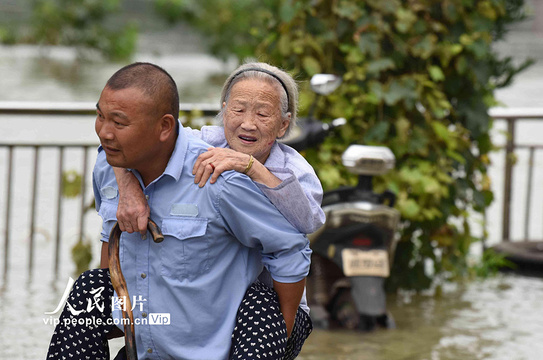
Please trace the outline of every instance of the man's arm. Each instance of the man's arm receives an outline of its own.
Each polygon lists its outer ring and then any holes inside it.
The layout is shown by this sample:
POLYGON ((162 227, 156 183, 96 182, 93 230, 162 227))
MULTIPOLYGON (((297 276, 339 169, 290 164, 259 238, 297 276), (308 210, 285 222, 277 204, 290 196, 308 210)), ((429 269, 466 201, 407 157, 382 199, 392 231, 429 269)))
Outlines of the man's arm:
POLYGON ((304 291, 305 283, 305 279, 295 283, 283 283, 273 280, 273 285, 279 299, 280 308, 286 323, 288 337, 290 337, 294 324, 297 311, 304 291))
POLYGON ((113 167, 119 191, 119 201, 116 215, 121 231, 125 231, 129 233, 139 232, 143 235, 147 232, 147 223, 150 213, 150 208, 145 198, 139 182, 133 174, 125 169, 121 168, 113 167))
POLYGON ((100 267, 103 269, 109 268, 109 262, 108 247, 108 243, 106 242, 102 242, 101 253, 100 267))
MULTIPOLYGON (((95 199, 95 205, 96 209, 101 216, 103 221, 102 226, 104 226, 104 222, 109 219, 104 219, 104 215, 103 212, 100 214, 100 210, 102 201, 102 197, 100 191, 100 187, 98 183, 97 185, 97 180, 96 173, 98 165, 100 162, 100 149, 99 154, 97 158, 97 162, 93 171, 93 180, 92 178, 93 191, 95 199)), ((102 227, 102 232, 101 234, 102 238, 101 255, 100 264, 100 268, 104 269, 109 267, 108 264, 108 242, 104 241, 106 237, 106 233, 102 227)))
POLYGON ((219 202, 219 211, 234 236, 243 244, 252 248, 261 248, 262 263, 269 270, 274 282, 274 286, 279 298, 280 307, 286 322, 288 334, 292 331, 296 313, 304 291, 305 279, 309 271, 311 250, 306 236, 297 231, 283 216, 274 205, 270 203, 254 184, 246 178, 234 174, 223 186, 219 202))

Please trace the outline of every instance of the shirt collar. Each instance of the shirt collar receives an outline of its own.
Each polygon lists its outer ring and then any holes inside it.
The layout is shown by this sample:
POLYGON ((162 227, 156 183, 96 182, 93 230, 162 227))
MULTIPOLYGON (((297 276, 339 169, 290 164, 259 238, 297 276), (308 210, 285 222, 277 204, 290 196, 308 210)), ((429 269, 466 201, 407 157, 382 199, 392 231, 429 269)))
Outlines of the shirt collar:
POLYGON ((285 166, 285 162, 286 162, 284 153, 280 147, 279 143, 276 140, 270 151, 270 154, 264 164, 267 167, 281 168, 285 166))
POLYGON ((188 139, 185 131, 180 131, 181 125, 182 124, 178 123, 177 132, 177 138, 175 146, 173 151, 171 155, 163 175, 168 175, 172 177, 177 181, 178 181, 181 175, 183 168, 188 147, 188 139))

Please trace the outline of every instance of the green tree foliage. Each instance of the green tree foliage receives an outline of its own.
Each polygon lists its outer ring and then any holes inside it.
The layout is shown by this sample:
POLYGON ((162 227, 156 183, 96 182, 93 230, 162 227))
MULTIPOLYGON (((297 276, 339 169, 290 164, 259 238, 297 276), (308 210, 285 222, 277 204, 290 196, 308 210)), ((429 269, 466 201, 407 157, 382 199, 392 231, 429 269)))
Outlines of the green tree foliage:
MULTIPOLYGON (((87 239, 85 239, 85 235, 81 233, 77 242, 71 249, 72 260, 73 260, 76 268, 73 275, 77 276, 90 268, 90 264, 92 260, 92 253, 93 243, 87 239)), ((82 195, 82 175, 75 170, 63 171, 62 178, 62 185, 61 192, 63 197, 69 199, 78 197, 82 195)), ((95 210, 95 204, 93 199, 92 203, 87 206, 82 210, 85 212, 95 210)))
POLYGON ((118 25, 116 21, 111 21, 113 15, 120 11, 120 0, 35 0, 33 5, 32 34, 26 41, 49 45, 60 45, 77 47, 80 52, 95 50, 110 60, 126 60, 135 52, 137 36, 137 27, 133 24, 118 25))
POLYGON ((392 287, 423 288, 431 283, 424 266, 427 259, 432 260, 436 273, 452 277, 466 275, 468 267, 466 261, 470 246, 474 241, 469 220, 475 213, 484 213, 493 198, 487 173, 489 152, 494 149, 489 135, 491 120, 486 111, 495 103, 493 92, 497 87, 507 85, 515 74, 529 63, 514 67, 510 59, 499 59, 490 46, 503 35, 507 25, 522 17, 522 1, 492 0, 467 1, 459 0, 368 0, 363 2, 345 0, 341 1, 302 1, 290 6, 291 20, 277 22, 271 33, 259 46, 257 54, 269 54, 269 59, 306 76, 319 72, 329 72, 343 75, 344 83, 339 92, 320 104, 321 117, 330 118, 343 116, 350 120, 339 137, 331 138, 319 151, 308 154, 326 188, 344 184, 349 177, 340 165, 340 154, 349 143, 385 145, 392 149, 397 158, 397 170, 380 179, 378 186, 391 188, 397 195, 397 206, 403 218, 401 238, 393 271, 392 287))
POLYGON ((78 276, 82 273, 90 268, 90 264, 92 260, 92 254, 93 242, 86 240, 81 239, 73 246, 71 251, 73 260, 75 265, 74 275, 78 276))
POLYGON ((215 56, 225 60, 233 54, 242 59, 254 55, 254 51, 260 41, 274 23, 274 18, 279 2, 275 0, 213 0, 209 1, 191 0, 154 0, 156 12, 169 23, 175 23, 181 21, 186 22, 198 29, 204 34, 209 47, 209 51, 215 56))
MULTIPOLYGON (((396 170, 375 181, 378 189, 391 188, 397 195, 397 207, 402 214, 401 236, 391 281, 392 288, 424 289, 430 285, 431 279, 425 268, 428 259, 433 263, 435 273, 451 278, 468 274, 467 256, 471 244, 477 240, 472 233, 470 217, 483 214, 493 199, 488 176, 489 153, 494 148, 488 133, 492 124, 487 110, 496 103, 492 91, 510 83, 511 79, 530 62, 515 67, 510 58, 500 59, 490 46, 505 34, 507 26, 523 17, 523 0, 378 0, 222 1, 160 0, 161 6, 178 4, 194 15, 191 23, 211 35, 211 47, 218 55, 230 49, 241 59, 249 54, 289 70, 301 81, 316 73, 334 73, 343 76, 343 84, 335 93, 318 103, 317 112, 320 118, 346 117, 348 121, 337 136, 331 137, 317 150, 308 150, 305 155, 317 171, 325 189, 354 183, 354 179, 341 165, 341 154, 350 143, 385 145, 391 148, 397 159, 396 170), (249 11, 250 15, 240 16, 238 12, 249 11)), ((301 97, 302 105, 307 105, 313 96, 304 84, 301 97)))

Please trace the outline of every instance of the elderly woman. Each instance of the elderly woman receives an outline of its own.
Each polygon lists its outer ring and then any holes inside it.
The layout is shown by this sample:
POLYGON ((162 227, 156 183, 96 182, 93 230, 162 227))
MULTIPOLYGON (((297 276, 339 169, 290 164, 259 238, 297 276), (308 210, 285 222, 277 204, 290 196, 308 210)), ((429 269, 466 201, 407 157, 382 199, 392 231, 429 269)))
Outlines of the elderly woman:
MULTIPOLYGON (((298 93, 295 81, 285 72, 265 63, 247 63, 235 70, 226 81, 223 87, 221 97, 221 110, 217 117, 223 126, 205 126, 200 130, 184 129, 215 147, 200 156, 194 167, 195 182, 203 186, 211 175, 210 183, 214 183, 223 171, 233 170, 247 174, 287 219, 302 233, 313 233, 323 224, 325 217, 320 205, 322 198, 322 187, 312 168, 303 157, 291 148, 275 141, 287 135, 296 122, 298 93)), ((115 169, 120 193, 120 199, 117 217, 121 230, 129 232, 139 231, 145 232, 149 210, 138 182, 129 172, 123 169, 115 169)))

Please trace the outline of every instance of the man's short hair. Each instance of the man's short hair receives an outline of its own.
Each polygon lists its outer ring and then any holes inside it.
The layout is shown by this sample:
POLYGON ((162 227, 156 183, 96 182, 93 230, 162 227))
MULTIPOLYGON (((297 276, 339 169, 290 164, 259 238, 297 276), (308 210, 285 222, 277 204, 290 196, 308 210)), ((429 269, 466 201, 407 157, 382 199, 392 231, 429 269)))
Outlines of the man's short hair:
POLYGON ((171 114, 177 120, 179 116, 179 93, 175 82, 171 76, 162 68, 154 64, 143 62, 137 62, 129 65, 125 66, 113 74, 106 84, 107 87, 113 90, 120 90, 134 87, 140 89, 157 103, 157 107, 165 114, 171 114))

